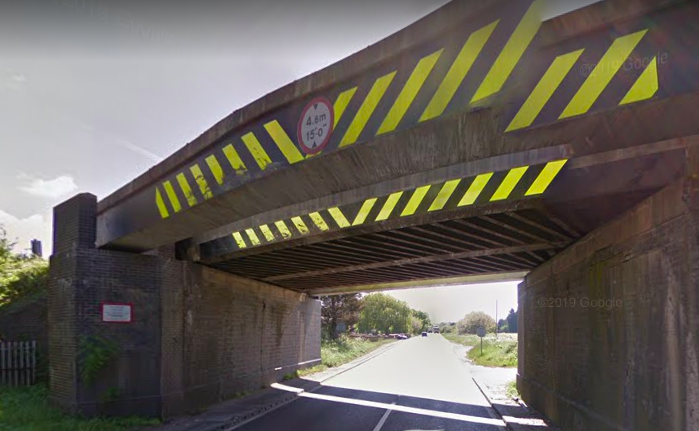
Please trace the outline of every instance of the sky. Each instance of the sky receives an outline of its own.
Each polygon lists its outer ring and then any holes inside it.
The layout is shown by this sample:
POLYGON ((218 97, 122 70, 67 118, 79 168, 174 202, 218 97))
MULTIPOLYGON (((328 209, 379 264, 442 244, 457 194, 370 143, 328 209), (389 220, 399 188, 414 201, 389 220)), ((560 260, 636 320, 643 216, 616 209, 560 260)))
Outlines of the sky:
POLYGON ((477 284, 462 286, 452 286, 421 288, 389 291, 385 293, 407 303, 411 308, 428 313, 433 323, 448 322, 458 322, 467 314, 474 311, 482 311, 495 318, 497 304, 497 320, 505 318, 510 309, 518 310, 517 285, 522 281, 508 282, 477 284))
MULTIPOLYGON (((25 0, 4 8, 0 21, 0 223, 18 243, 16 251, 27 251, 33 238, 41 239, 45 255, 51 251, 51 213, 54 206, 80 192, 90 192, 102 199, 198 136, 226 115, 284 85, 331 64, 386 37, 445 4, 447 0, 324 1, 306 0, 287 2, 276 0, 236 1, 208 0, 201 2, 133 2, 110 0, 25 0)), ((504 313, 516 304, 516 290, 511 283, 506 286, 475 286, 394 292, 395 296, 432 314, 434 320, 457 320, 471 309, 493 310, 496 297, 504 313), (450 304, 442 310, 435 303, 450 304)), ((546 15, 553 16, 595 1, 591 0, 555 0, 546 15)))

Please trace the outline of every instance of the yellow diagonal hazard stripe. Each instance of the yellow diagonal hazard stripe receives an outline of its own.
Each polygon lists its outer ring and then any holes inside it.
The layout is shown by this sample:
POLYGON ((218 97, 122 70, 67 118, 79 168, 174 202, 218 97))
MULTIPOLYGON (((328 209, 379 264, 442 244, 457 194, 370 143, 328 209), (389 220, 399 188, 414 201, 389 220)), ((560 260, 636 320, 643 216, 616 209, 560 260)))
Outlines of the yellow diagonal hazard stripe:
POLYGON ((350 224, 340 209, 336 207, 333 208, 327 209, 331 216, 335 221, 340 228, 344 228, 350 226, 350 224))
POLYGON ((304 235, 309 233, 309 230, 302 218, 297 216, 298 217, 292 217, 291 220, 294 225, 301 234, 304 235))
POLYGON ((247 248, 247 244, 240 233, 236 232, 232 234, 232 236, 234 240, 240 249, 242 249, 247 248))
POLYGON ((350 145, 356 142, 367 123, 386 91, 395 76, 396 72, 394 71, 377 79, 370 90, 341 141, 339 147, 350 145))
POLYGON ((275 120, 264 125, 265 128, 272 139, 281 151, 290 164, 294 164, 305 159, 297 147, 292 141, 277 120, 275 120))
POLYGON ((310 213, 309 216, 313 222, 321 231, 325 231, 329 230, 329 227, 323 218, 320 213, 316 212, 312 213, 310 213))
POLYGON ((485 27, 471 34, 462 48, 448 72, 420 118, 420 122, 428 120, 440 116, 444 112, 477 58, 497 25, 498 20, 485 27))
POLYGON ((263 234, 265 238, 268 242, 272 242, 276 239, 273 233, 267 224, 264 224, 259 227, 263 234))
POLYGON ((606 87, 641 40, 648 30, 644 30, 616 39, 593 70, 558 119, 562 119, 587 113, 606 87))
POLYGON ((176 213, 180 212, 182 208, 176 193, 170 181, 163 182, 163 186, 165 190, 171 205, 173 209, 176 213))
POLYGON ((420 187, 415 190, 408 203, 401 214, 401 216, 406 216, 413 215, 416 211, 431 187, 430 185, 420 187))
POLYGON ((444 49, 440 50, 432 54, 423 58, 419 61, 380 127, 376 135, 378 135, 392 131, 396 129, 414 100, 429 75, 440 57, 444 49))
POLYGON ((391 214, 397 203, 398 203, 404 192, 400 191, 390 195, 379 213, 375 221, 382 221, 387 219, 391 214))
POLYGON ((455 190, 458 185, 459 185, 462 180, 459 179, 446 182, 431 205, 428 210, 430 212, 440 210, 442 210, 455 190))
POLYGON ((176 177, 182 191, 190 207, 194 206, 198 203, 196 198, 184 174, 180 172, 176 177))
POLYGON ((336 100, 333 106, 334 116, 334 124, 333 129, 336 127, 343 115, 347 107, 351 101, 355 93, 356 93, 357 87, 355 87, 341 93, 336 100))
POLYGON ((161 218, 165 219, 169 217, 169 212, 166 206, 159 188, 156 187, 156 204, 158 208, 161 218))
POLYGON ((275 222, 275 225, 280 232, 283 238, 290 238, 292 235, 286 224, 285 224, 283 220, 282 220, 275 222))
POLYGON ((247 168, 240 156, 231 143, 222 149, 226 158, 229 162, 233 170, 239 175, 244 174, 247 170, 247 168))
POLYGON ((477 176, 458 204, 457 205, 458 207, 471 205, 475 202, 482 192, 490 180, 494 173, 485 173, 477 176))
POLYGON ((554 179, 566 163, 568 160, 560 160, 547 163, 547 164, 525 194, 527 196, 543 194, 554 179))
POLYGON ((619 104, 622 105, 649 99, 655 95, 659 88, 657 65, 657 59, 655 56, 646 68, 619 104))
POLYGON ((251 228, 250 229, 246 229, 245 232, 253 245, 260 245, 261 243, 255 231, 251 228))
POLYGON ((215 155, 209 155, 205 160, 217 183, 221 186, 224 182, 224 173, 215 155))
POLYGON ((375 204, 378 198, 372 198, 366 200, 360 209, 352 225, 355 226, 363 224, 368 216, 371 210, 375 204))
POLYGON ((213 197, 213 194, 205 178, 203 173, 198 164, 196 164, 192 166, 191 165, 190 169, 201 192, 205 199, 209 199, 213 197))
POLYGON ((268 165, 272 164, 272 161, 254 134, 250 132, 241 138, 255 160, 261 170, 265 170, 268 165))
POLYGON ((536 119, 539 114, 580 56, 584 51, 583 49, 563 55, 556 58, 518 112, 507 128, 506 132, 512 131, 530 126, 536 119))
POLYGON ((511 36, 473 97, 471 103, 477 102, 498 92, 506 82, 522 56, 534 38, 542 23, 544 5, 546 0, 536 0, 532 4, 511 36))
POLYGON ((490 201, 497 201, 507 199, 519 182, 528 169, 528 165, 523 167, 515 168, 510 170, 505 178, 495 193, 491 198, 490 201))

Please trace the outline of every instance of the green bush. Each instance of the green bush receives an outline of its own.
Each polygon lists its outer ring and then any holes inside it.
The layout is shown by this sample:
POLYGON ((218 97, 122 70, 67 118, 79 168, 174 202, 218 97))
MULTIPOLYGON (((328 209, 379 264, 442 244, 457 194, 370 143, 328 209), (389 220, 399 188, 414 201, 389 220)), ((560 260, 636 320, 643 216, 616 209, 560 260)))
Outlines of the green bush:
POLYGON ((496 324, 494 319, 487 314, 481 311, 468 313, 457 325, 459 334, 476 334, 478 327, 484 327, 487 333, 495 332, 496 324))
POLYGON ((328 341, 323 341, 321 345, 321 364, 298 372, 299 376, 303 376, 324 370, 328 368, 342 365, 367 354, 385 344, 395 341, 394 339, 382 339, 377 342, 342 336, 336 340, 328 341))
POLYGON ((0 308, 10 303, 17 302, 23 299, 41 296, 46 294, 48 283, 48 262, 39 258, 28 259, 15 257, 0 263, 2 267, 0 270, 0 308))

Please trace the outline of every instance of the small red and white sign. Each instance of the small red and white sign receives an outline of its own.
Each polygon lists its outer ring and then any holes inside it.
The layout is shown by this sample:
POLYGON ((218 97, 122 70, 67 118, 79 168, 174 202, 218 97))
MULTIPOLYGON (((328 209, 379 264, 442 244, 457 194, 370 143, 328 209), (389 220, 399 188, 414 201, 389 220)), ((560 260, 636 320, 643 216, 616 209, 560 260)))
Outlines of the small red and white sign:
POLYGON ((304 109, 298 124, 297 133, 298 140, 302 150, 307 154, 315 154, 321 151, 328 143, 333 130, 334 122, 334 112, 332 104, 326 98, 320 97, 311 101, 304 109))
POLYGON ((102 322, 121 323, 131 323, 133 315, 132 312, 132 304, 122 303, 102 303, 102 322))

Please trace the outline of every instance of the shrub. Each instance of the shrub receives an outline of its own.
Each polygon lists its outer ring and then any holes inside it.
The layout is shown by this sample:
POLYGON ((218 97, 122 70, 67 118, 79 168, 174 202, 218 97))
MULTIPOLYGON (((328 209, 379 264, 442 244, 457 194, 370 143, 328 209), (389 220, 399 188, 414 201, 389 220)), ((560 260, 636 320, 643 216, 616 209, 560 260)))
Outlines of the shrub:
POLYGON ((495 332, 496 323, 492 317, 481 311, 473 312, 467 314, 457 325, 459 334, 476 334, 478 327, 484 327, 488 333, 495 332))

